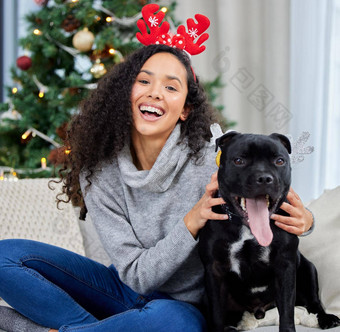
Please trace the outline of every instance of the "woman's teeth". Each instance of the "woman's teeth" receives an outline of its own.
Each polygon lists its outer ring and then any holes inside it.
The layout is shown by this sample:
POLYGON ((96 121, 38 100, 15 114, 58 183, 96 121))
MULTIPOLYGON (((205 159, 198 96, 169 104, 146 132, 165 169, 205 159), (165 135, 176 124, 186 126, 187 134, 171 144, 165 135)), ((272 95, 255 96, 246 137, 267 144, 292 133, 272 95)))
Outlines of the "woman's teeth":
POLYGON ((159 116, 161 116, 165 113, 163 111, 157 108, 149 106, 141 106, 140 109, 140 111, 144 113, 145 112, 151 113, 155 114, 159 116))

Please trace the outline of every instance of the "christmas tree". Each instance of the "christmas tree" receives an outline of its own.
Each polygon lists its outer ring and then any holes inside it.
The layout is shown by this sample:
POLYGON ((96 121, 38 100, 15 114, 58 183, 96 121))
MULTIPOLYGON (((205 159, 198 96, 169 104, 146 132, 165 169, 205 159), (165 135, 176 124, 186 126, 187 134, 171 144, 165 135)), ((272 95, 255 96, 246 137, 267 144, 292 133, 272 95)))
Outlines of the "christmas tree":
MULTIPOLYGON (((134 37, 138 30, 136 23, 141 16, 141 9, 148 1, 142 0, 35 0, 42 8, 26 17, 29 27, 27 36, 19 41, 21 46, 28 52, 17 59, 16 66, 10 70, 14 84, 8 90, 9 102, 0 104, 0 165, 16 170, 20 177, 56 176, 56 166, 61 165, 68 152, 62 145, 68 121, 77 110, 78 105, 96 85, 97 81, 113 66, 124 59, 127 54, 142 46, 134 37)), ((171 20, 176 26, 180 23, 174 21, 173 13, 177 2, 173 2, 161 9, 167 13, 167 20, 171 20)), ((214 82, 207 85, 212 93, 214 87, 218 87, 220 83, 218 79, 214 82)), ((157 4, 157 0, 151 1, 157 4)))

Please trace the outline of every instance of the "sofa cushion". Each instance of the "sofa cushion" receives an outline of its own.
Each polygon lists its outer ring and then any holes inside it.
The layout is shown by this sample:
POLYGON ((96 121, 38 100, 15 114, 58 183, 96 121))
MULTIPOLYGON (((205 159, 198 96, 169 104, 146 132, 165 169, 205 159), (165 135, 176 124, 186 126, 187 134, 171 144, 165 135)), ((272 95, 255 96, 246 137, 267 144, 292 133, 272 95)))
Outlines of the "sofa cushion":
POLYGON ((53 190, 49 189, 48 185, 49 179, 24 179, 16 181, 0 181, 0 239, 19 238, 36 240, 65 248, 74 252, 84 255, 83 242, 77 219, 74 214, 73 208, 71 204, 60 204, 61 211, 56 207, 56 194, 60 192, 61 184, 52 184, 53 190))
POLYGON ((340 316, 340 247, 339 243, 340 239, 340 185, 337 188, 325 191, 319 198, 311 202, 308 207, 314 214, 316 221, 314 230, 310 235, 300 238, 300 250, 307 258, 314 263, 318 271, 318 275, 321 300, 327 312, 340 316))

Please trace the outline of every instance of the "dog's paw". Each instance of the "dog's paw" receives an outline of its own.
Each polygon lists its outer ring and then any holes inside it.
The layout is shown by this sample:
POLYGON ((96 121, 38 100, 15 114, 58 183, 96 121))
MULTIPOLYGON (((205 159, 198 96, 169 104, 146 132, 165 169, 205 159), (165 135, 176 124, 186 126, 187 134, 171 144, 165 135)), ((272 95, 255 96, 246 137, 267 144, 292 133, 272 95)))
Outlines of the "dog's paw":
POLYGON ((321 329, 327 329, 335 327, 340 325, 340 319, 336 316, 332 314, 319 314, 318 317, 318 322, 321 329))

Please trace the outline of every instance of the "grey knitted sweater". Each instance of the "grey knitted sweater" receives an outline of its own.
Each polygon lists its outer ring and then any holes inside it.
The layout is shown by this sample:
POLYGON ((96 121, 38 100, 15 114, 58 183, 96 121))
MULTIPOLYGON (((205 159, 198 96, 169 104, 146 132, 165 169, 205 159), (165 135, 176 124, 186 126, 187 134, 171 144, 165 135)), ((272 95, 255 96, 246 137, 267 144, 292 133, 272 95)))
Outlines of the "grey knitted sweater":
POLYGON ((183 218, 204 194, 206 185, 210 182, 210 177, 217 169, 215 162, 214 140, 204 148, 204 160, 199 166, 187 157, 188 149, 185 144, 177 145, 180 134, 180 128, 178 124, 167 141, 151 170, 147 171, 139 171, 134 167, 128 145, 123 149, 117 158, 101 166, 93 177, 91 186, 85 189, 87 183, 84 179, 84 173, 79 177, 86 205, 104 246, 120 276, 121 280, 136 292, 146 294, 156 290, 166 293, 175 299, 196 303, 200 301, 203 294, 203 270, 197 250, 197 242, 192 236, 185 225, 183 218))

